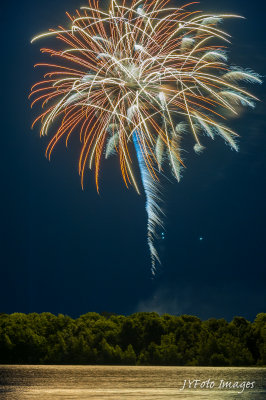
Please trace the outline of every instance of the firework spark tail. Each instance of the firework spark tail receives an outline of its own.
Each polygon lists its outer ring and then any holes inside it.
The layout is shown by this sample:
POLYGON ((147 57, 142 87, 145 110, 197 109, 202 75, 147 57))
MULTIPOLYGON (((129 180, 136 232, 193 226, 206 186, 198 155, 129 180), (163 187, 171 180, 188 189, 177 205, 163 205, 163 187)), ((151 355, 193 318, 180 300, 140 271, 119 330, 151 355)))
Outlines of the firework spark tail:
POLYGON ((156 231, 160 226, 163 230, 163 224, 162 219, 163 213, 161 209, 160 205, 162 201, 160 196, 159 183, 152 178, 148 169, 146 165, 145 160, 143 156, 143 150, 141 145, 141 141, 137 131, 133 131, 133 141, 136 151, 142 182, 146 197, 146 209, 148 221, 147 222, 147 239, 150 252, 151 256, 151 265, 152 263, 151 271, 154 276, 157 269, 156 265, 161 263, 159 256, 154 243, 157 237, 156 231))

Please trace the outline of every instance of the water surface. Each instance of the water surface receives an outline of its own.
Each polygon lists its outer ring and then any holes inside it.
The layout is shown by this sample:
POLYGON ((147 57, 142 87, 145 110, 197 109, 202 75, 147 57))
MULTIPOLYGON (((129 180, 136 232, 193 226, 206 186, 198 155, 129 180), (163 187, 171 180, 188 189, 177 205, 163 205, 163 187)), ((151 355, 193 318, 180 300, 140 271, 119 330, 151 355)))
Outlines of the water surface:
POLYGON ((172 400, 176 399, 207 400, 231 400, 235 399, 252 400, 266 400, 266 369, 260 368, 235 368, 183 367, 142 367, 120 366, 0 366, 0 400, 26 400, 30 399, 47 400, 84 400, 172 400), (200 380, 200 384, 209 379, 214 382, 214 388, 186 388, 182 390, 185 380, 196 380, 200 380), (254 388, 242 389, 220 389, 219 385, 221 380, 234 383, 243 384, 243 382, 254 382, 254 388))

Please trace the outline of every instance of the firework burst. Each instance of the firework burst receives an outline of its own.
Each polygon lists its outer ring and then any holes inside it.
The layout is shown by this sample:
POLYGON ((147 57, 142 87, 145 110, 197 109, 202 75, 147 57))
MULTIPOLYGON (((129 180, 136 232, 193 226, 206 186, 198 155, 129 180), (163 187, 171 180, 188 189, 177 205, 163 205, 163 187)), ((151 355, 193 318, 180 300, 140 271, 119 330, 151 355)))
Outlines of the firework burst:
POLYGON ((49 159, 57 143, 64 139, 67 144, 71 134, 78 134, 82 147, 79 160, 79 170, 83 187, 86 167, 94 168, 97 190, 99 190, 99 172, 101 160, 115 153, 119 156, 123 179, 126 185, 132 184, 140 192, 134 172, 134 158, 138 161, 142 182, 146 196, 146 208, 148 216, 148 242, 151 254, 153 275, 160 260, 154 242, 157 236, 157 228, 163 226, 160 199, 159 177, 164 167, 169 165, 175 178, 180 181, 183 166, 181 142, 185 132, 190 131, 195 141, 194 150, 199 154, 204 148, 200 140, 204 134, 214 140, 215 135, 221 136, 233 149, 237 150, 236 139, 238 135, 225 125, 226 114, 237 114, 240 106, 254 106, 255 97, 242 87, 242 81, 261 83, 259 76, 250 70, 228 67, 227 61, 226 46, 230 41, 230 36, 218 27, 224 18, 240 16, 206 14, 191 9, 192 3, 173 8, 168 0, 122 1, 111 0, 108 12, 100 10, 97 0, 89 0, 89 7, 83 7, 73 16, 67 14, 71 22, 70 29, 59 28, 37 36, 33 40, 55 35, 64 46, 62 50, 40 49, 60 61, 53 63, 36 64, 51 69, 44 76, 43 80, 32 87, 30 97, 35 96, 32 105, 40 101, 44 110, 32 124, 41 121, 41 135, 46 135, 55 119, 60 124, 47 146, 46 154, 49 159))

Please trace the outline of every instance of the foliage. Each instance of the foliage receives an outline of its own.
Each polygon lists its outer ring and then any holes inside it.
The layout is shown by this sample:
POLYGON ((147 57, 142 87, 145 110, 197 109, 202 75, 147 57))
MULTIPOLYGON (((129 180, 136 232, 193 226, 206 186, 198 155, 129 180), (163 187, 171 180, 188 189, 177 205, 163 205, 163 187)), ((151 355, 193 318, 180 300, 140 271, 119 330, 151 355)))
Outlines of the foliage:
POLYGON ((186 315, 178 316, 172 316, 167 314, 160 316, 156 313, 141 312, 128 316, 122 316, 110 313, 97 314, 90 312, 75 319, 59 314, 58 316, 48 313, 39 314, 35 313, 29 314, 15 313, 10 315, 6 314, 0 314, 0 363, 5 364, 105 364, 128 365, 182 365, 241 366, 266 365, 266 313, 258 314, 253 324, 241 317, 235 317, 230 323, 223 319, 211 319, 203 321, 196 317, 186 315))

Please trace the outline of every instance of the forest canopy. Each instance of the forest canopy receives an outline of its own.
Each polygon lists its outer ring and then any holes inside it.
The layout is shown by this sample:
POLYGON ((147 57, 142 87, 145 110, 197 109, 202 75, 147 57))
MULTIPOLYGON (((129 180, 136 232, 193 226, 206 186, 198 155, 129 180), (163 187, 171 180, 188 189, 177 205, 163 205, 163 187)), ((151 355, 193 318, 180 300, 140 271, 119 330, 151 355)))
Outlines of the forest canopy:
POLYGON ((252 323, 241 317, 234 317, 232 321, 228 322, 224 319, 210 319, 202 322, 198 317, 186 315, 178 316, 165 314, 161 316, 154 312, 141 312, 126 316, 109 313, 98 314, 90 312, 76 319, 60 314, 56 316, 50 313, 37 313, 25 314, 21 313, 5 314, 0 314, 0 364, 80 364, 139 365, 236 366, 245 366, 266 365, 266 313, 259 313, 252 323))

